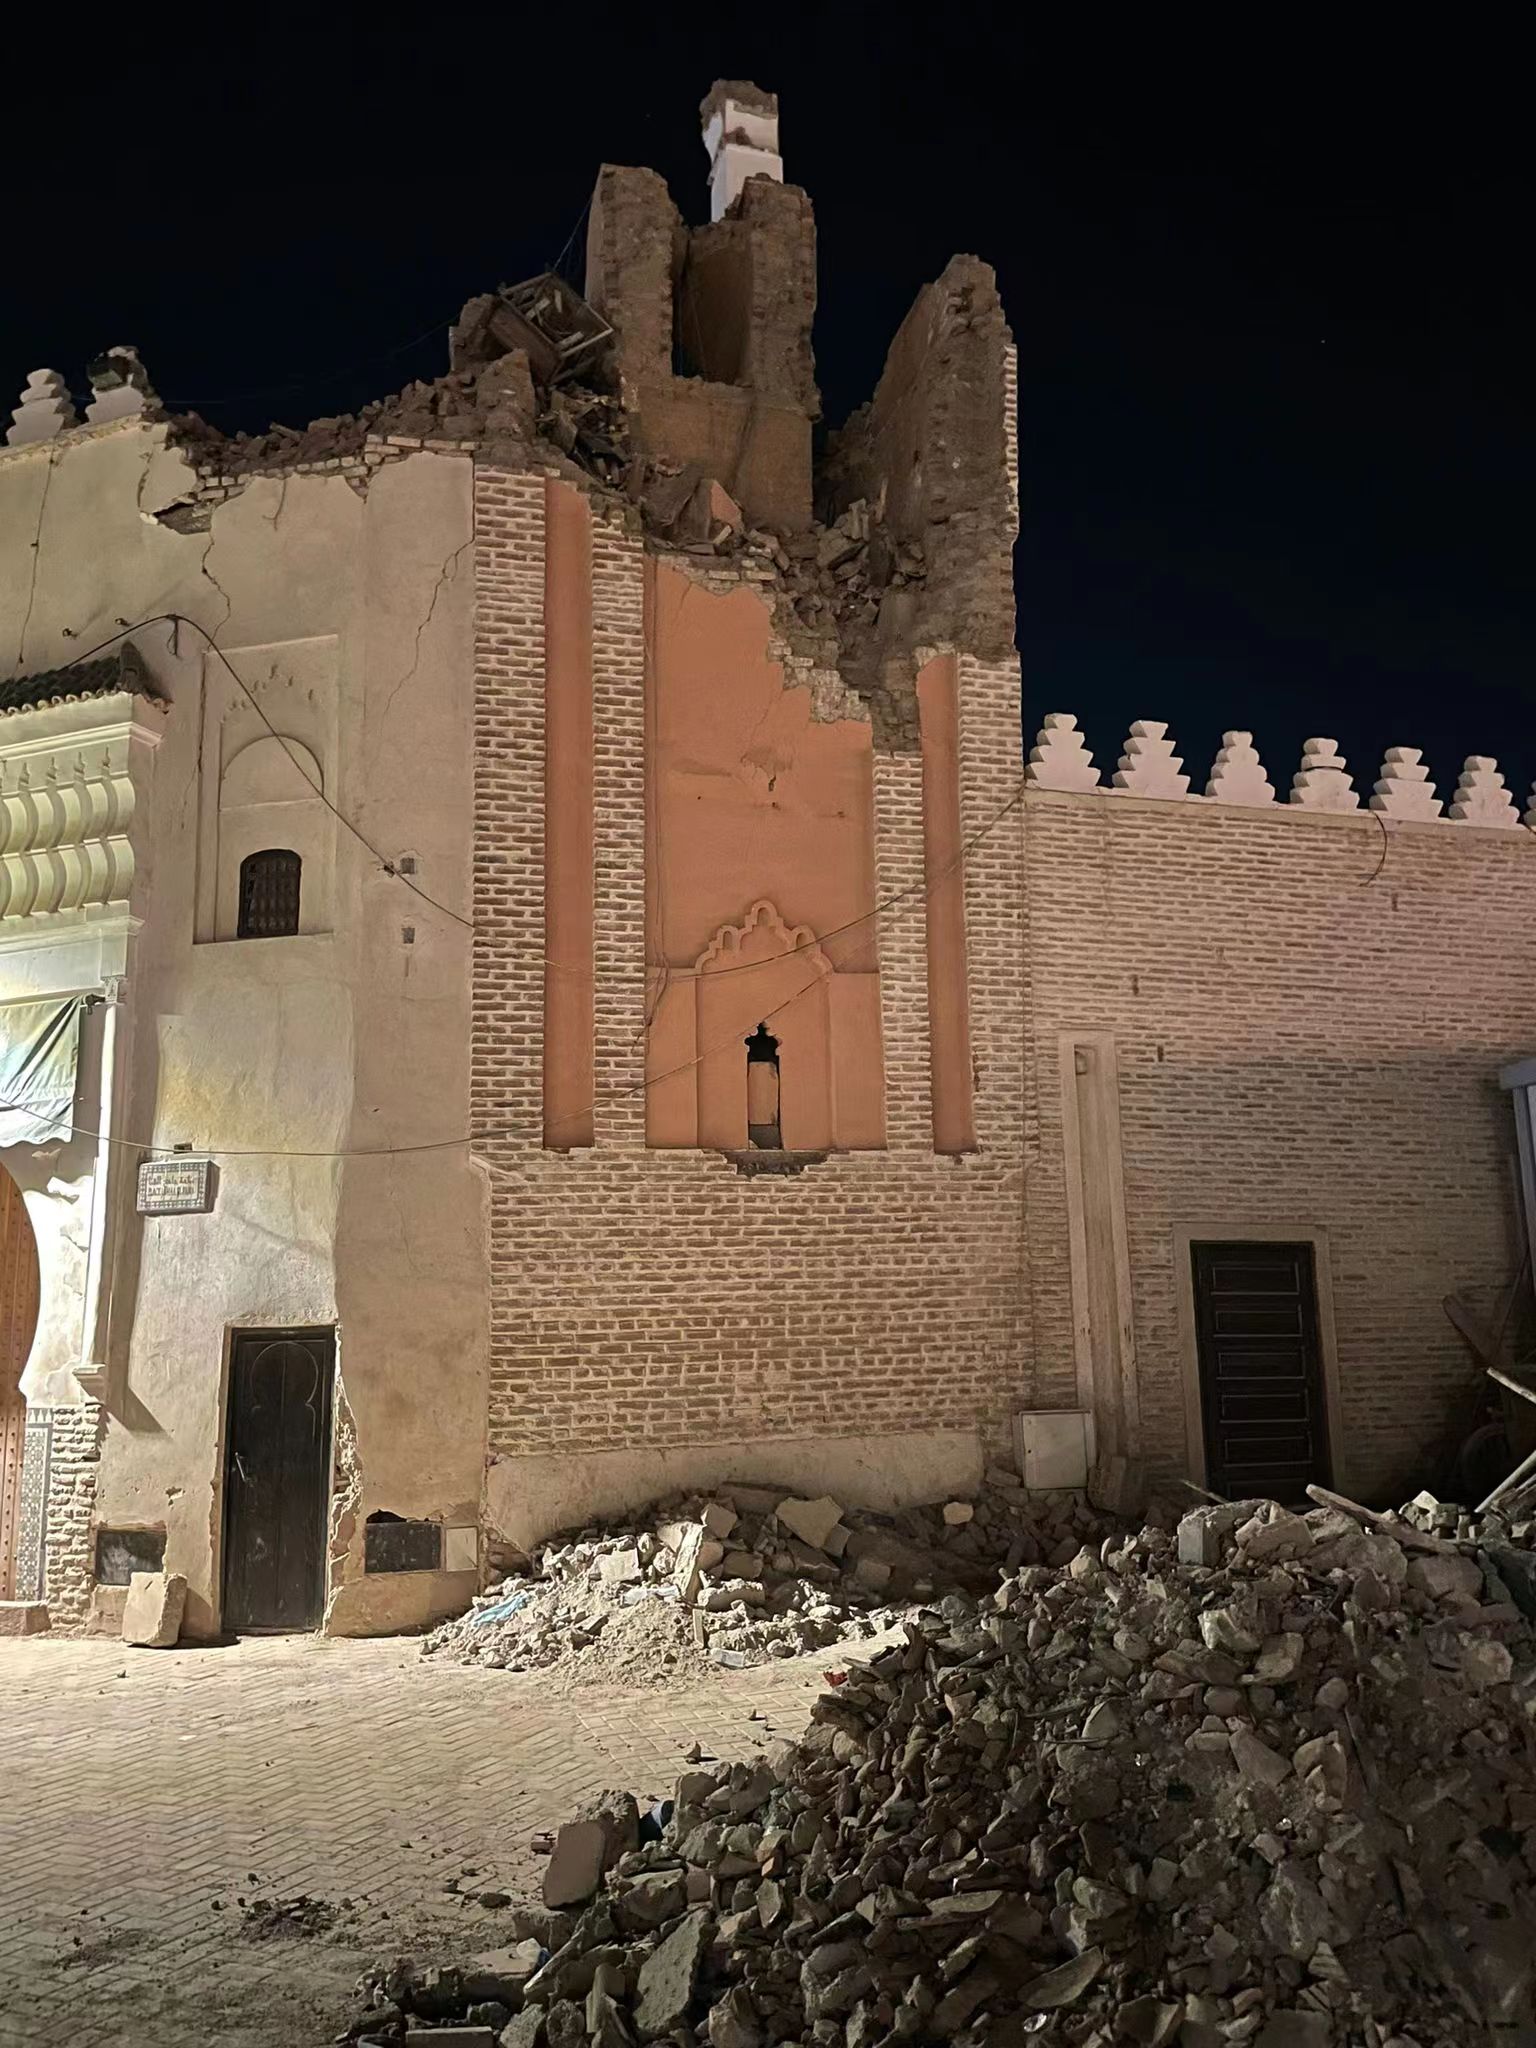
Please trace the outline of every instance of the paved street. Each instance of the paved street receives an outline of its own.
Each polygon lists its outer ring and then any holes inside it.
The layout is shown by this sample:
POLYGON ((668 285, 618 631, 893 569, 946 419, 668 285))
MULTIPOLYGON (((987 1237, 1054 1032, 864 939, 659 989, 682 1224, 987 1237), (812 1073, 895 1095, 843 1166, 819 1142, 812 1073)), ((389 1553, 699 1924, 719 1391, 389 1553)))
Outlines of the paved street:
POLYGON ((430 1961, 460 1959, 504 1940, 505 1916, 449 1892, 449 1879, 524 1896, 539 1864, 530 1837, 606 1786, 668 1791, 690 1743, 726 1755, 799 1731, 832 1653, 721 1677, 705 1688, 670 1692, 556 1691, 541 1676, 474 1671, 422 1660, 415 1641, 333 1642, 296 1637, 248 1639, 230 1647, 151 1652, 96 1640, 0 1642, 0 2043, 39 2048, 184 2048, 319 2048, 350 2018, 358 1970, 395 1953, 430 1961), (258 1939, 239 1901, 305 1893, 336 1909, 329 1932, 258 1939))

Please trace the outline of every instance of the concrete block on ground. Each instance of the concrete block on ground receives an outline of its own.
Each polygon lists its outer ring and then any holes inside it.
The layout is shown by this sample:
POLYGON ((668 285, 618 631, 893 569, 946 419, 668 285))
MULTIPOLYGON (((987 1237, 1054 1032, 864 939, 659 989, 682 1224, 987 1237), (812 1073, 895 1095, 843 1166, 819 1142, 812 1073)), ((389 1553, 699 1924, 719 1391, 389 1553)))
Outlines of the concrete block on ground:
POLYGON ((178 1640, 186 1601, 187 1581, 182 1575, 171 1573, 133 1573, 130 1579, 128 1594, 123 1610, 122 1639, 125 1644, 142 1647, 172 1647, 178 1640))
POLYGON ((0 1600, 0 1637, 18 1637, 46 1633, 50 1626, 50 1617, 46 1603, 38 1601, 0 1600))

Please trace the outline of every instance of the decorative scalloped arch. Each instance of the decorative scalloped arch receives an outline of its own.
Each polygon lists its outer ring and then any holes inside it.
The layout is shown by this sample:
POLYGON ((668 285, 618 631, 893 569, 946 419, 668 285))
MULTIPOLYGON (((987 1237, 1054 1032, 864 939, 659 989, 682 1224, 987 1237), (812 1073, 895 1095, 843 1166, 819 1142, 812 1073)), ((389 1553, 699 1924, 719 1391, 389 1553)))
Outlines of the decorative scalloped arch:
POLYGON ((754 942, 760 935, 770 943, 756 950, 758 959, 767 960, 796 954, 827 977, 836 972, 832 962, 827 958, 814 931, 807 925, 790 926, 769 899, 760 899, 751 906, 740 924, 726 924, 719 928, 695 963, 695 972, 701 974, 743 964, 743 955, 752 956, 754 942))

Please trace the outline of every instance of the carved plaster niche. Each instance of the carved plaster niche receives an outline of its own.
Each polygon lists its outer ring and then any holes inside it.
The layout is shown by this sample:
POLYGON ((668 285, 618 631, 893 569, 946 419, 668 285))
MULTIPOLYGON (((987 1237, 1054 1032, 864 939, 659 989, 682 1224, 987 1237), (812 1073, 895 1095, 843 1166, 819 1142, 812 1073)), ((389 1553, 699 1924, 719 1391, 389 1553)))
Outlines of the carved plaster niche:
POLYGON ((241 864, 248 856, 274 848, 299 855, 302 878, 297 931, 312 934, 333 929, 336 826, 330 803, 335 801, 340 655, 335 635, 228 649, 230 663, 262 707, 259 712, 212 652, 205 659, 200 761, 197 891, 194 936, 199 943, 234 940, 238 932, 241 864))
POLYGON ((809 926, 790 926, 770 901, 758 900, 739 924, 721 926, 695 964, 695 996, 697 1016, 699 1145, 732 1152, 746 1147, 748 1118, 746 1041, 761 1023, 778 1040, 783 1144, 788 1151, 822 1150, 834 1145, 832 984, 837 974, 809 926))

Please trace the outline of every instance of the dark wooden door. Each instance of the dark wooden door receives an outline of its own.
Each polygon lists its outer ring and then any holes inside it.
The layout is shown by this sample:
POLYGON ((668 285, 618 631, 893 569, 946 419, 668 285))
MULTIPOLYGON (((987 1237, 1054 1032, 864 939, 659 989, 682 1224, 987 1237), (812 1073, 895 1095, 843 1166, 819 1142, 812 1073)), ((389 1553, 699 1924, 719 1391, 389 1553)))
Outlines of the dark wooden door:
POLYGON ((1309 1243, 1209 1242, 1192 1246, 1208 1487, 1228 1497, 1271 1496, 1284 1502, 1301 1497, 1308 1482, 1327 1484, 1330 1477, 1325 1404, 1320 1354, 1313 1246, 1309 1243))
POLYGON ((225 1473, 224 1626, 234 1630, 303 1630, 317 1626, 323 1613, 325 1548, 331 1454, 330 1423, 335 1334, 329 1330, 235 1333, 232 1346, 225 1473))

